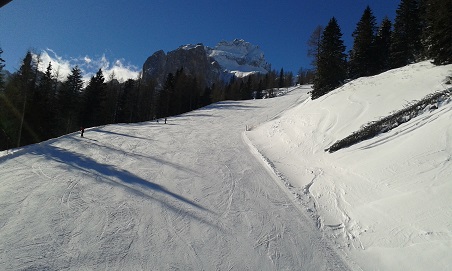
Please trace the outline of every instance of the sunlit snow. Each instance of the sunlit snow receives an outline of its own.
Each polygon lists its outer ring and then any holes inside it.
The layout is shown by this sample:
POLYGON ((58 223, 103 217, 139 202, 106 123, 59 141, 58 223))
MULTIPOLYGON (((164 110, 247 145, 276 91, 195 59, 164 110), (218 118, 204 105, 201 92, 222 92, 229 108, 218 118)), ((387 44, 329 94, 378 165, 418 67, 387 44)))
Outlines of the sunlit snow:
POLYGON ((444 103, 436 110, 428 111, 391 131, 332 154, 323 151, 331 144, 355 131, 363 125, 400 109, 408 103, 445 88, 444 79, 452 74, 452 65, 436 67, 426 61, 372 77, 355 80, 313 102, 309 97, 310 86, 293 87, 284 96, 262 100, 220 102, 192 112, 169 118, 167 124, 153 122, 111 125, 86 129, 84 139, 76 133, 18 149, 0 152, 0 269, 7 270, 327 270, 448 270, 452 264, 451 200, 452 152, 452 103, 444 103))

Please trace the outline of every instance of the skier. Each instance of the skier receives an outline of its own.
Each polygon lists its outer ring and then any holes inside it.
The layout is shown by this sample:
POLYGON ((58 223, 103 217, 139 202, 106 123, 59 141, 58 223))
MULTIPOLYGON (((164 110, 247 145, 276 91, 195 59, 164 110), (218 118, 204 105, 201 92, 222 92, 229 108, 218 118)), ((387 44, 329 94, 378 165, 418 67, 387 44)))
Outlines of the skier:
POLYGON ((82 126, 80 130, 81 132, 81 136, 82 138, 84 133, 84 129, 82 126))

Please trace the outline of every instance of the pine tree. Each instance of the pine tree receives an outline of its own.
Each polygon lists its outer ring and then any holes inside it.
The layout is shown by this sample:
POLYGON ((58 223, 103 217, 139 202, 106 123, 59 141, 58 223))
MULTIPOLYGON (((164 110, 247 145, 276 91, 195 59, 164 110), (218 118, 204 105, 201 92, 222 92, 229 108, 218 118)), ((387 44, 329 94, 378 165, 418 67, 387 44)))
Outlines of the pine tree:
POLYGON ((392 25, 391 21, 386 17, 385 17, 382 22, 379 28, 376 36, 375 45, 375 61, 376 73, 380 73, 386 71, 390 69, 390 49, 391 45, 392 25))
POLYGON ((419 9, 419 0, 402 0, 396 11, 396 15, 393 32, 391 47, 391 64, 392 68, 401 67, 414 62, 419 59, 422 54, 421 33, 421 19, 419 9))
POLYGON ((366 76, 374 75, 376 73, 375 62, 376 61, 375 54, 375 41, 376 23, 376 19, 372 12, 371 8, 367 6, 355 30, 352 35, 354 39, 353 49, 350 54, 350 59, 349 63, 350 67, 350 77, 354 79, 359 77, 366 76))
POLYGON ((283 88, 285 86, 284 75, 284 70, 285 69, 281 68, 279 76, 278 87, 279 88, 283 88))
POLYGON ((0 90, 1 92, 4 88, 5 84, 4 78, 3 69, 5 66, 5 62, 1 57, 1 53, 2 55, 3 51, 0 47, 0 90))
POLYGON ((163 89, 160 91, 159 100, 159 106, 158 117, 168 117, 170 114, 171 103, 175 85, 175 79, 173 73, 169 73, 167 76, 163 89))
POLYGON ((34 60, 32 52, 28 51, 25 57, 19 70, 15 81, 17 85, 19 92, 19 97, 21 106, 15 107, 20 110, 21 116, 17 138, 17 147, 33 143, 40 142, 36 135, 33 129, 34 128, 28 125, 34 122, 31 121, 31 116, 33 116, 32 107, 29 105, 33 105, 33 99, 36 86, 37 72, 37 68, 39 63, 34 60))
POLYGON ((426 23, 427 25, 425 31, 426 43, 428 50, 428 56, 432 58, 434 64, 438 65, 451 64, 452 62, 452 2, 445 0, 428 0, 426 3, 426 23))
POLYGON ((346 60, 345 47, 342 38, 342 34, 336 19, 333 17, 323 31, 322 38, 320 45, 320 50, 317 65, 317 73, 314 82, 313 90, 311 94, 313 100, 325 94, 341 85, 346 78, 346 60))
POLYGON ((57 93, 58 106, 60 131, 64 134, 75 131, 79 128, 79 118, 81 103, 80 96, 82 92, 83 86, 82 72, 77 65, 76 67, 72 68, 71 73, 67 76, 67 80, 63 84, 59 91, 57 93))
POLYGON ((39 123, 38 130, 41 140, 49 139, 57 134, 56 125, 56 119, 57 113, 55 107, 55 93, 54 93, 56 81, 52 73, 52 66, 50 61, 45 73, 41 75, 41 78, 35 95, 34 104, 36 108, 34 111, 35 121, 39 123))
POLYGON ((102 116, 101 112, 104 112, 104 108, 103 108, 105 96, 105 80, 103 74, 102 69, 99 69, 95 76, 92 76, 89 83, 84 92, 83 97, 83 110, 81 113, 81 126, 86 127, 98 126, 106 123, 102 116))

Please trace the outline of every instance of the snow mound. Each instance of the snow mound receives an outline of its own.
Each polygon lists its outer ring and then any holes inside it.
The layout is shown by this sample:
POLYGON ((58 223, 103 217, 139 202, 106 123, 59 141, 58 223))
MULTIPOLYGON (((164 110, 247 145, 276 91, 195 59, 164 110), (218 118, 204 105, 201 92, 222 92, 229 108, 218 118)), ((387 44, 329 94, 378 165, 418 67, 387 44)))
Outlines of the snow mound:
POLYGON ((452 246, 452 181, 452 103, 444 104, 436 110, 429 110, 392 130, 332 154, 323 151, 336 141, 351 134, 365 124, 400 110, 409 103, 446 88, 445 79, 452 74, 452 66, 435 66, 426 61, 390 71, 371 77, 357 79, 316 100, 306 100, 280 117, 247 133, 249 138, 264 157, 283 175, 294 191, 309 188, 320 226, 361 270, 448 270, 452 264, 450 253, 452 246))

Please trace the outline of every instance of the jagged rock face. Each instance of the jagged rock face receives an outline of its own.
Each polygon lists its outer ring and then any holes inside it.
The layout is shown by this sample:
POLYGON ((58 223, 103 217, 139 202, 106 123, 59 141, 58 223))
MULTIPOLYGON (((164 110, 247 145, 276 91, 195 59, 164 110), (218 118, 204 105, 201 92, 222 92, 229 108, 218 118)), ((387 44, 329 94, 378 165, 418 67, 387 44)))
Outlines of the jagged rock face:
POLYGON ((160 50, 147 59, 143 66, 143 78, 145 81, 154 79, 160 87, 163 85, 168 74, 171 73, 175 74, 178 69, 182 68, 185 73, 199 78, 205 86, 210 86, 220 75, 221 68, 219 67, 218 63, 214 63, 207 54, 203 45, 199 44, 195 46, 184 46, 177 49, 166 54, 160 50))
POLYGON ((178 69, 183 68, 184 73, 197 77, 204 86, 209 86, 219 79, 228 80, 234 75, 238 77, 242 77, 254 73, 267 73, 272 68, 265 60, 263 52, 258 47, 242 40, 237 39, 231 42, 223 41, 219 43, 213 48, 206 47, 201 44, 181 46, 177 49, 166 54, 161 50, 156 52, 146 60, 143 66, 143 79, 146 81, 151 80, 155 80, 160 88, 164 84, 166 77, 169 73, 175 74, 178 69))

